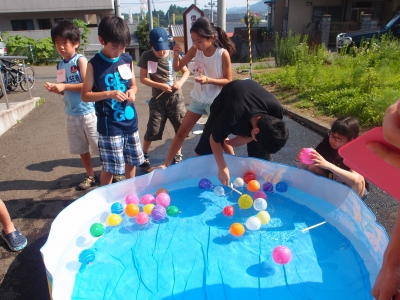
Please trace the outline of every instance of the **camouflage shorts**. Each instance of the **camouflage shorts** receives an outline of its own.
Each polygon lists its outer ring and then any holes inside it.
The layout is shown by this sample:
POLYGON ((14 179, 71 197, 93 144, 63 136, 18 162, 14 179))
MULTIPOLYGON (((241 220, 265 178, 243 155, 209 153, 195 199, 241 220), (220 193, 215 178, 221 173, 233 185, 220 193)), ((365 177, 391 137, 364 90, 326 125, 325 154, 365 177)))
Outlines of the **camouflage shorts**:
POLYGON ((177 132, 182 121, 185 115, 186 111, 184 100, 182 93, 179 92, 172 95, 161 95, 157 100, 155 96, 149 100, 149 118, 146 132, 143 138, 147 141, 153 141, 162 140, 162 136, 165 126, 167 120, 170 121, 174 128, 175 132, 177 132))

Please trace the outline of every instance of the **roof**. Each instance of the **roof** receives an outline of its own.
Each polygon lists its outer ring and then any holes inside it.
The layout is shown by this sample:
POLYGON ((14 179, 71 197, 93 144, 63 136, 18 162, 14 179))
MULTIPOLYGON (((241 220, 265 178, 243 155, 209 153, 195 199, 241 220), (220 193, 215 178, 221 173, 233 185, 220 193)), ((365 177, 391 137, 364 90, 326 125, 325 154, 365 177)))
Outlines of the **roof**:
POLYGON ((172 36, 177 37, 184 37, 184 29, 183 24, 179 24, 175 25, 170 25, 170 32, 172 36))

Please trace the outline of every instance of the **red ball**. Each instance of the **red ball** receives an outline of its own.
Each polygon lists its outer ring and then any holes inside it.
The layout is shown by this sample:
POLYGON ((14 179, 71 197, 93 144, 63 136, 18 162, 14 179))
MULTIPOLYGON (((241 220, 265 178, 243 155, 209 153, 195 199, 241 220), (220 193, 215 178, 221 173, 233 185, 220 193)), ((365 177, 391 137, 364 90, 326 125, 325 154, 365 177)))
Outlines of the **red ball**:
POLYGON ((249 183, 249 181, 257 179, 256 178, 255 173, 254 173, 250 171, 248 172, 246 172, 243 177, 244 182, 247 184, 249 183))
POLYGON ((234 210, 233 206, 226 206, 223 210, 223 214, 228 217, 230 217, 234 215, 234 210))

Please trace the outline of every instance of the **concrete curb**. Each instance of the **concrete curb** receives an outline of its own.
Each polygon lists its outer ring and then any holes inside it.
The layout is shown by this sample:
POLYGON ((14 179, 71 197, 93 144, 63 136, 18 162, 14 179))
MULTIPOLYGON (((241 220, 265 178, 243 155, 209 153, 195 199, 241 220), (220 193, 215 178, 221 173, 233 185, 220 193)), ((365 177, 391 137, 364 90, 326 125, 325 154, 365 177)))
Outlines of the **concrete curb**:
POLYGON ((40 100, 40 97, 33 97, 32 99, 21 102, 14 102, 10 103, 10 109, 0 110, 0 136, 15 125, 25 116, 36 107, 36 103, 40 100))
POLYGON ((314 130, 322 134, 326 134, 327 131, 331 128, 330 124, 328 124, 324 122, 319 121, 300 112, 294 110, 290 108, 285 105, 283 105, 285 113, 285 115, 299 122, 303 123, 314 130))

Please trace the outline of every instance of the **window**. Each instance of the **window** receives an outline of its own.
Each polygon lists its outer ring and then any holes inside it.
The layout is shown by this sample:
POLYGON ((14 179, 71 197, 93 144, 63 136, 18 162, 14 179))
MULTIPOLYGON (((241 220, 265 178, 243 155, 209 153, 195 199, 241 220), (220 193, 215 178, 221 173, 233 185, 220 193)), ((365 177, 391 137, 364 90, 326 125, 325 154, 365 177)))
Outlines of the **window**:
POLYGON ((35 29, 34 27, 33 20, 31 19, 29 20, 11 20, 11 23, 13 31, 29 30, 33 30, 35 29))
POLYGON ((50 19, 37 19, 39 27, 39 29, 51 29, 52 27, 50 19))

